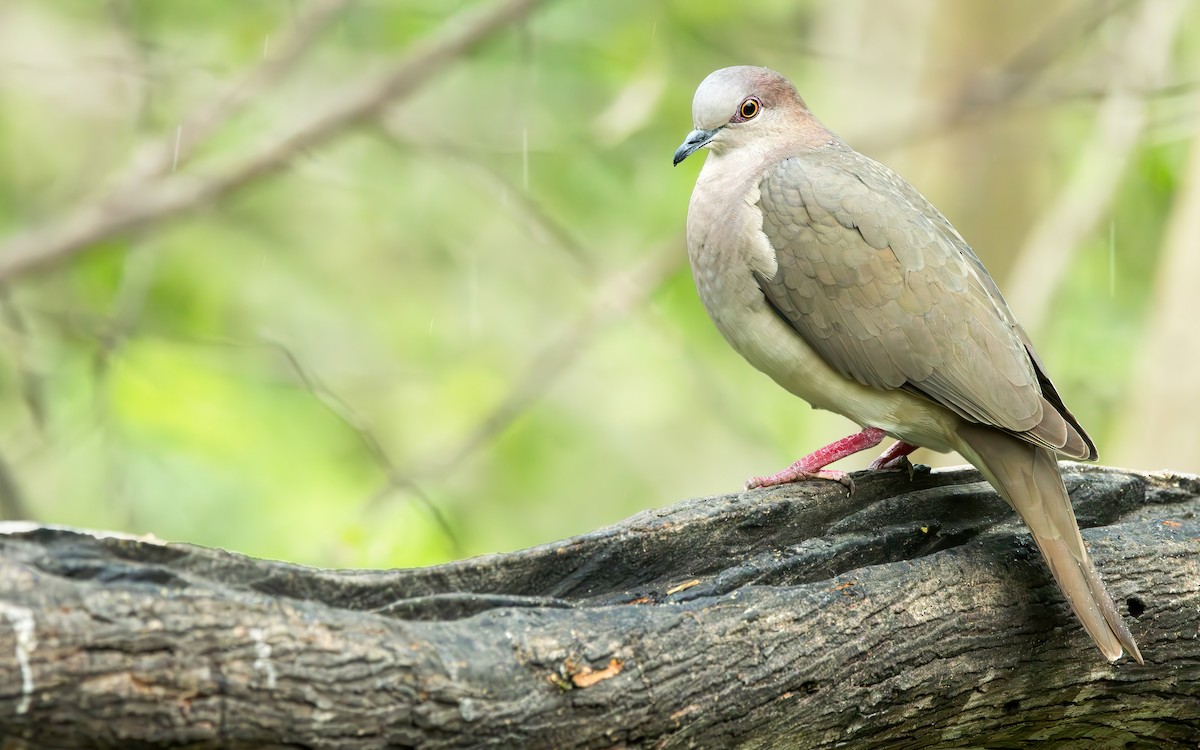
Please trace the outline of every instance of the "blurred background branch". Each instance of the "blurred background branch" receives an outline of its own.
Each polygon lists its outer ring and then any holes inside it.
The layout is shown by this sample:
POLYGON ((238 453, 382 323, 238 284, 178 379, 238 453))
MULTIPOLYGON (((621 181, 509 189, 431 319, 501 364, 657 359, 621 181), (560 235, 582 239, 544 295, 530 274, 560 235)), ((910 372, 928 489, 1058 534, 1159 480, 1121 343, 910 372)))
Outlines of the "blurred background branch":
POLYGON ((1196 464, 1200 453, 1200 432, 1191 426, 1200 424, 1200 400, 1197 396, 1197 375, 1200 371, 1200 330, 1195 313, 1197 292, 1200 288, 1200 146, 1200 140, 1193 140, 1179 192, 1175 196, 1164 239, 1145 326, 1145 333, 1136 350, 1136 363, 1127 401, 1122 406, 1120 417, 1121 428, 1114 452, 1130 462, 1143 465, 1196 464))
POLYGON ((1036 331, 1042 326, 1055 292, 1071 269, 1071 259, 1085 238, 1093 233, 1113 200, 1122 176, 1135 155, 1149 118, 1148 92, 1162 86, 1170 72, 1174 37, 1182 29, 1181 18, 1188 6, 1185 0, 1144 0, 1129 21, 1125 38, 1110 56, 1111 78, 1105 98, 1100 102, 1095 129, 1078 154, 1075 168, 1064 188, 1033 227, 1021 250, 1009 284, 1009 300, 1027 330, 1036 331))
POLYGON ((373 496, 379 500, 396 491, 406 492, 416 497, 428 511, 449 544, 451 553, 461 553, 461 545, 451 525, 441 510, 413 480, 400 472, 367 420, 356 412, 346 401, 328 389, 317 376, 302 364, 297 355, 282 343, 268 340, 266 344, 278 350, 306 389, 324 406, 356 434, 364 447, 386 476, 386 486, 373 496))
POLYGON ((262 66, 249 76, 246 84, 195 115, 194 132, 183 125, 134 165, 132 184, 54 219, 49 226, 17 234, 0 247, 0 282, 101 243, 109 237, 199 209, 233 191, 286 167, 298 155, 410 94, 455 59, 529 11, 541 0, 502 0, 468 17, 447 22, 438 36, 421 42, 389 71, 363 84, 351 84, 349 92, 330 99, 320 108, 301 116, 301 124, 262 143, 259 149, 228 166, 202 178, 176 174, 172 180, 160 180, 169 164, 173 173, 180 157, 185 159, 200 142, 255 94, 275 81, 297 62, 315 35, 343 3, 320 3, 310 12, 276 61, 262 66))
MULTIPOLYGON (((1065 397, 1113 465, 1200 471, 1190 406, 1200 347, 1191 331, 1200 103, 1196 5, 1182 0, 895 0, 824 0, 749 6, 711 2, 540 3, 535 0, 416 0, 401 5, 328 0, 163 5, 116 0, 93 7, 9 0, 0 11, 0 409, 0 514, 140 532, 319 565, 418 565, 566 537, 679 498, 726 490, 852 428, 839 417, 812 411, 753 372, 721 341, 696 300, 680 234, 697 164, 670 169, 669 157, 690 126, 690 97, 701 77, 725 64, 765 64, 786 73, 829 127, 908 177, 946 213, 986 262, 1033 334, 1065 397)), ((948 464, 958 458, 921 453, 918 460, 948 464)))
POLYGON ((195 150, 232 118, 262 96, 269 95, 271 89, 303 62, 305 56, 337 17, 351 4, 352 0, 311 0, 278 41, 266 36, 263 42, 263 60, 212 100, 201 105, 170 134, 145 146, 134 156, 130 173, 119 181, 127 191, 145 190, 144 183, 174 172, 188 162, 195 150))
POLYGON ((681 268, 685 261, 677 251, 683 239, 676 238, 653 252, 649 260, 629 271, 619 273, 599 284, 589 308, 575 321, 532 357, 524 372, 498 404, 457 447, 443 453, 443 457, 427 470, 429 474, 438 475, 451 470, 474 452, 485 446, 542 397, 567 368, 593 344, 597 336, 609 326, 627 317, 636 309, 644 305, 653 294, 660 292, 670 276, 681 268))

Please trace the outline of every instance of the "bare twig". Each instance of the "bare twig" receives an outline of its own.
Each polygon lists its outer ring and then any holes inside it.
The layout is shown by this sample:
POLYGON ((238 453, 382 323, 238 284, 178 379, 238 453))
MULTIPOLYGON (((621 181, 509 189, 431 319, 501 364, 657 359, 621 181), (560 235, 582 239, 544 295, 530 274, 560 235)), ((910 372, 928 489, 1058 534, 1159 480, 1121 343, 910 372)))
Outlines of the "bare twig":
MULTIPOLYGON (((911 125, 878 134, 861 140, 861 149, 868 152, 885 151, 938 135, 1012 107, 1070 48, 1105 21, 1130 5, 1133 0, 1121 0, 1113 3, 1083 4, 1064 13, 996 68, 979 73, 963 82, 955 96, 936 109, 919 114, 911 125)), ((1053 103, 1049 99, 1039 98, 1038 104, 1053 103)))
MULTIPOLYGON (((960 96, 951 102, 943 117, 951 122, 968 118, 981 109, 980 105, 986 103, 1002 104, 1013 101, 1031 86, 1073 45, 1093 32, 1106 20, 1126 10, 1134 0, 1119 0, 1119 2, 1097 3, 1085 3, 1071 8, 1050 24, 1006 61, 999 70, 981 80, 977 79, 967 82, 960 96)), ((985 111, 994 108, 984 106, 985 111)))
MULTIPOLYGON (((505 174, 470 151, 447 144, 436 144, 431 148, 472 166, 475 173, 505 190, 512 205, 529 225, 530 231, 548 239, 576 262, 575 267, 585 279, 595 274, 596 255, 587 245, 576 240, 571 231, 539 203, 517 187, 505 174)), ((738 430, 749 439, 762 439, 764 432, 748 411, 736 408, 727 386, 718 381, 689 348, 681 345, 677 327, 658 311, 651 309, 648 320, 655 324, 652 328, 664 345, 679 350, 678 355, 707 397, 706 404, 719 412, 730 427, 738 430)), ((454 456, 438 463, 436 471, 444 471, 496 436, 523 411, 533 405, 536 398, 525 398, 522 404, 514 403, 522 399, 516 392, 531 393, 535 385, 516 385, 500 407, 481 422, 469 440, 473 444, 461 443, 454 456)), ((562 364, 557 372, 544 372, 545 379, 537 385, 539 391, 549 386, 566 367, 588 347, 599 329, 588 327, 586 319, 564 333, 560 344, 566 349, 566 340, 572 340, 571 351, 562 353, 562 364)), ((682 249, 676 248, 677 262, 672 265, 669 250, 664 258, 666 275, 660 278, 654 271, 648 284, 638 283, 651 296, 667 277, 682 265, 682 249)), ((527 365, 526 380, 536 381, 540 358, 549 356, 551 346, 527 365)), ((402 143, 401 134, 392 132, 389 124, 385 123, 385 129, 393 145, 402 143)), ((645 303, 644 298, 632 307, 645 303)), ((629 276, 637 277, 639 272, 635 271, 629 276)))
POLYGON ((14 365, 20 385, 23 400, 37 428, 44 429, 46 422, 46 401, 43 375, 34 364, 30 363, 29 344, 29 329, 21 310, 14 301, 7 286, 0 284, 0 314, 11 334, 12 339, 10 349, 13 353, 15 360, 14 365))
MULTIPOLYGON (((663 246, 643 267, 614 277, 597 293, 591 309, 527 364, 524 376, 513 385, 505 399, 477 425, 474 431, 433 466, 420 473, 424 476, 431 476, 451 469, 498 435, 537 401, 550 386, 591 344, 604 328, 643 304, 683 263, 682 242, 676 241, 663 246), (633 290, 634 299, 613 300, 607 289, 620 286, 633 290), (606 309, 608 314, 603 321, 597 319, 606 309)), ((575 267, 585 279, 594 275, 597 254, 574 237, 571 231, 495 167, 468 150, 448 143, 421 144, 421 146, 468 164, 483 178, 505 190, 513 206, 534 232, 549 240, 576 262, 575 267)), ((709 403, 722 412, 730 425, 741 429, 747 436, 762 435, 761 430, 749 420, 747 412, 732 409, 730 399, 708 370, 695 362, 689 351, 682 351, 679 356, 686 361, 698 384, 710 396, 709 403)), ((675 330, 662 316, 653 313, 649 316, 667 346, 679 347, 678 337, 670 334, 675 330)), ((382 130, 392 146, 413 146, 385 117, 382 130)))
MULTIPOLYGON (((531 233, 548 237, 567 255, 574 261, 582 276, 592 276, 596 271, 596 262, 593 254, 575 238, 569 229, 545 210, 541 204, 520 188, 506 175, 492 165, 474 156, 465 150, 449 144, 435 144, 433 150, 470 164, 478 174, 505 192, 506 197, 525 221, 531 233)), ((400 136, 389 122, 384 124, 392 144, 400 143, 400 136)))
POLYGON ((521 377, 517 380, 504 399, 481 421, 473 432, 421 474, 438 475, 458 464, 507 428, 521 414, 545 395, 550 386, 567 368, 607 327, 646 302, 684 262, 685 255, 679 250, 682 243, 678 237, 656 249, 650 259, 633 269, 615 275, 600 286, 587 312, 532 358, 521 377))
POLYGON ((99 345, 94 355, 94 368, 97 374, 102 376, 106 371, 114 353, 136 327, 157 268, 157 258, 147 246, 139 244, 124 256, 121 275, 113 304, 112 316, 108 318, 108 325, 100 336, 99 345))
MULTIPOLYGON (((152 45, 139 31, 133 21, 133 4, 137 0, 110 0, 105 7, 114 27, 125 40, 130 51, 130 62, 133 67, 132 76, 141 81, 148 81, 151 77, 151 55, 152 45)), ((147 130, 153 119, 153 87, 148 85, 136 87, 136 115, 135 120, 139 134, 147 130)))
POLYGON ((299 14, 287 35, 280 41, 278 48, 245 76, 210 102, 200 107, 165 138, 149 144, 134 157, 130 171, 121 182, 129 189, 177 169, 186 163, 197 147, 246 106, 293 70, 335 17, 354 0, 313 0, 299 14))
POLYGON ((424 491, 411 479, 402 475, 367 422, 343 399, 324 385, 317 376, 304 366, 291 349, 279 341, 263 337, 263 343, 280 352, 305 389, 310 393, 330 412, 354 432, 371 457, 386 475, 387 485, 369 501, 367 505, 373 505, 385 494, 398 490, 406 491, 416 497, 427 510, 451 546, 451 551, 456 557, 462 554, 461 544, 451 525, 440 509, 424 491))
POLYGON ((290 131, 268 142, 263 148, 205 177, 178 175, 118 191, 98 201, 83 205, 49 225, 14 236, 0 249, 0 280, 10 279, 62 260, 103 239, 199 209, 255 181, 282 170, 301 152, 316 147, 345 128, 375 116, 384 108, 414 92, 450 62, 475 48, 497 31, 528 14, 541 0, 500 0, 480 11, 449 21, 438 34, 416 45, 411 53, 385 73, 335 100, 290 131))
POLYGON ((15 476, 9 463, 4 456, 0 454, 0 518, 7 520, 34 520, 24 500, 15 476))
MULTIPOLYGON (((367 421, 342 398, 323 383, 285 343, 263 335, 256 343, 218 337, 194 336, 176 333, 148 332, 139 328, 141 321, 136 318, 130 319, 126 328, 117 315, 84 317, 59 311, 43 310, 40 314, 73 335, 94 339, 102 347, 106 346, 113 330, 121 329, 128 335, 138 328, 139 335, 200 346, 256 351, 266 348, 279 353, 297 380, 323 407, 353 431, 371 458, 387 477, 384 486, 369 499, 366 505, 371 506, 383 496, 399 491, 410 493, 426 508, 450 546, 452 554, 461 555, 461 544, 448 519, 427 493, 414 481, 401 473, 367 421)), ((0 495, 6 490, 0 475, 0 495)), ((4 508, 4 497, 0 496, 0 511, 4 508)))
POLYGON ((1091 233, 1107 209, 1149 119, 1143 91, 1159 85, 1167 74, 1174 37, 1181 27, 1180 19, 1188 4, 1183 0, 1145 0, 1132 20, 1122 46, 1114 54, 1109 94, 1100 107, 1097 125, 1088 142, 1081 148, 1076 169, 1052 206, 1031 231, 1021 251, 1008 286, 1011 305, 1030 330, 1036 330, 1047 315, 1051 299, 1062 280, 1080 243, 1091 233))

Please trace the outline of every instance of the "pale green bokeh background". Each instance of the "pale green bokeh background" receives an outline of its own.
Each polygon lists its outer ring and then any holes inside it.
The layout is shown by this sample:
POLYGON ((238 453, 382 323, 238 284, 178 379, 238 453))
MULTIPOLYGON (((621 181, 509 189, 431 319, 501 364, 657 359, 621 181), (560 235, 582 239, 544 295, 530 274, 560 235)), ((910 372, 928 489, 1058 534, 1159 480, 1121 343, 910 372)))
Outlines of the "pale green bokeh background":
MULTIPOLYGON (((550 2, 445 69, 377 122, 348 129, 208 209, 113 238, 7 284, 0 328, 0 456, 16 489, 5 493, 6 513, 45 522, 143 533, 322 566, 410 566, 552 541, 690 496, 724 493, 856 428, 838 416, 814 412, 751 369, 724 344, 699 305, 686 264, 682 222, 701 156, 671 169, 671 154, 688 130, 693 88, 712 68, 745 63, 770 65, 792 77, 818 116, 852 144, 908 176, 970 239, 1022 317, 1043 299, 1048 313, 1028 326, 1068 404, 1095 436, 1106 464, 1200 471, 1196 447, 1196 339, 1154 324, 1196 316, 1177 289, 1200 283, 1196 270, 1169 228, 1197 212, 1195 152, 1200 6, 1165 0, 1127 3, 933 0, 732 3, 550 2), (1073 180, 1099 216, 1072 242, 1066 278, 1031 303, 1018 287, 1017 258, 1073 180), (1104 146, 1101 111, 1116 88, 1127 92, 1133 146, 1104 146), (515 392, 519 408, 464 456, 460 449, 515 392), (1139 19, 1169 16, 1168 44, 1138 45, 1139 19), (1087 177, 1098 152, 1118 160, 1115 191, 1087 177), (396 487, 365 440, 377 441, 402 480, 396 487), (440 528, 431 504, 451 528, 457 544, 440 528)), ((107 194, 143 143, 173 140, 180 123, 271 55, 305 6, 294 2, 11 0, 0 4, 0 249, 21 230, 55 223, 74 206, 107 194)), ((294 71, 216 133, 180 173, 201 177, 260 148, 364 78, 382 71, 469 2, 353 3, 335 19, 294 71)), ((917 460, 957 463, 922 452, 917 460)))

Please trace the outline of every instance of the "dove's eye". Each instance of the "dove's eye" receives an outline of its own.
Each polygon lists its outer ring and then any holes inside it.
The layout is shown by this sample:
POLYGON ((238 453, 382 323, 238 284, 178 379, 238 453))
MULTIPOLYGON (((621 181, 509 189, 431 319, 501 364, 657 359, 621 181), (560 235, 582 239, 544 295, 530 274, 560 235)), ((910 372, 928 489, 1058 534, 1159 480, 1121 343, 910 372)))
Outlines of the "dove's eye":
POLYGON ((739 106, 733 121, 738 122, 743 122, 751 119, 758 115, 762 107, 759 100, 753 97, 749 97, 742 102, 739 106))

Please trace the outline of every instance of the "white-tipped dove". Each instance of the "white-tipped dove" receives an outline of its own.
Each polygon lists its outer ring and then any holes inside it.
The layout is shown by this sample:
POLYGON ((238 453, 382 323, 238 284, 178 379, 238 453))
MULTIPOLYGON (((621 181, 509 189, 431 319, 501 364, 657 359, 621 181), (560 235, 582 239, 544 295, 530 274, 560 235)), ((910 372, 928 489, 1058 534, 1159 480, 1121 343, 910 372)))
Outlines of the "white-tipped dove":
POLYGON ((695 283, 704 306, 727 341, 754 366, 815 407, 843 414, 864 429, 812 454, 775 475, 749 480, 751 488, 821 477, 852 485, 846 473, 824 469, 831 462, 877 445, 886 434, 898 440, 871 467, 877 469, 904 466, 915 447, 958 452, 971 462, 1025 521, 1069 603, 1106 658, 1116 661, 1125 649, 1141 664, 1140 652, 1087 554, 1055 456, 1092 460, 1097 456, 1094 444, 1060 398, 1032 344, 977 256, 942 214, 902 177, 846 145, 814 117, 791 83, 773 70, 747 66, 718 69, 700 84, 693 102, 694 129, 673 156, 676 165, 700 148, 710 151, 693 190, 687 221, 687 242, 695 283))

